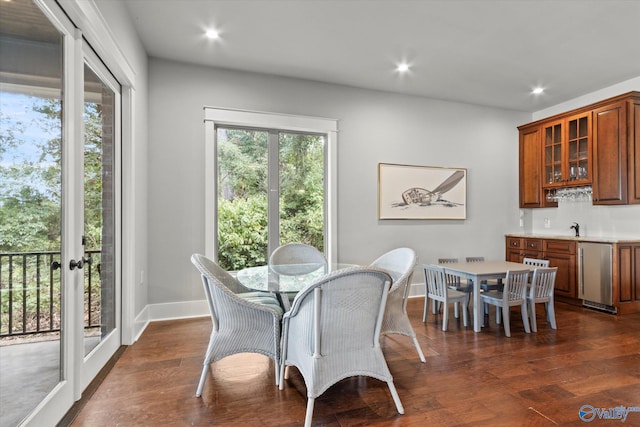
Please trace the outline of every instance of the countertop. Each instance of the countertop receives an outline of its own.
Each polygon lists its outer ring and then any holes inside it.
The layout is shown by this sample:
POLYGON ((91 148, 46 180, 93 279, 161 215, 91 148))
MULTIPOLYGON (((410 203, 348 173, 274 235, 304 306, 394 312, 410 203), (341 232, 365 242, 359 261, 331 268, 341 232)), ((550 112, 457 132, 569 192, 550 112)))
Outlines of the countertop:
POLYGON ((640 243, 640 237, 636 238, 628 237, 593 236, 582 236, 578 237, 558 235, 549 235, 533 233, 507 233, 505 237, 528 238, 549 239, 562 240, 566 240, 580 242, 609 243, 640 243))

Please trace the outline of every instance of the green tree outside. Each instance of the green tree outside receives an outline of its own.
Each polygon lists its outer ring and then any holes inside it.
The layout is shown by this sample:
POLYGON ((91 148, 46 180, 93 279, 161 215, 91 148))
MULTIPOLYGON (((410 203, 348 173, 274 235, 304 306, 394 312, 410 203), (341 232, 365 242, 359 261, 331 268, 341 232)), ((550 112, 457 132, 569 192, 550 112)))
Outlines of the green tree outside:
MULTIPOLYGON (((267 168, 268 132, 258 130, 218 129, 219 182, 218 207, 218 260, 221 266, 228 270, 237 270, 250 266, 265 264, 268 260, 267 245, 267 205, 268 183, 267 168)), ((280 243, 299 242, 311 245, 323 251, 324 245, 324 136, 314 135, 279 133, 280 208, 280 243)))

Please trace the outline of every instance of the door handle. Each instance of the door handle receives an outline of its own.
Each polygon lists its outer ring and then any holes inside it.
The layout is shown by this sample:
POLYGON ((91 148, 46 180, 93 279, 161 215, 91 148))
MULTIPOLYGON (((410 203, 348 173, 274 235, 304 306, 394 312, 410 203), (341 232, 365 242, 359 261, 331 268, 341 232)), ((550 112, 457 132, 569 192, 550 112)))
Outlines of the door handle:
MULTIPOLYGON (((81 269, 82 269, 85 264, 87 264, 91 265, 93 260, 90 256, 87 258, 83 258, 77 261, 76 261, 72 259, 70 262, 70 269, 72 270, 76 268, 81 269)), ((58 263, 57 268, 61 267, 58 263)))
POLYGON ((84 264, 83 258, 77 261, 76 261, 72 259, 69 264, 69 266, 70 270, 74 270, 75 268, 82 269, 84 264))

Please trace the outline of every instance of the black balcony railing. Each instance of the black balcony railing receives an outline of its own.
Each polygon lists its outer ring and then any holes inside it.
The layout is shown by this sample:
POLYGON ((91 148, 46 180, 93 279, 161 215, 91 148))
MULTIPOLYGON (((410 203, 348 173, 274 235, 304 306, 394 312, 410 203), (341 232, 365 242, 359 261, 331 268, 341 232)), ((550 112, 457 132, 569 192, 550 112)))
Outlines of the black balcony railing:
MULTIPOLYGON (((62 305, 60 252, 50 251, 34 252, 0 253, 0 338, 59 332, 61 324, 61 309, 62 305)), ((100 327, 100 250, 85 251, 85 259, 90 261, 84 263, 84 316, 85 328, 93 328, 100 327)))

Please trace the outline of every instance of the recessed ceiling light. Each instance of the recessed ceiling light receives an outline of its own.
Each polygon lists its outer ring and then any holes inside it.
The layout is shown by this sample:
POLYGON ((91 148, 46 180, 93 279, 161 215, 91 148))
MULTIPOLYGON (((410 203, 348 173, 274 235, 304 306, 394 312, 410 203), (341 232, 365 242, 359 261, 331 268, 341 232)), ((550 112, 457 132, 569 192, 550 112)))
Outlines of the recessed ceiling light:
POLYGON ((206 31, 206 37, 210 39, 217 39, 219 38, 219 34, 216 30, 212 29, 210 29, 206 31))
POLYGON ((532 94, 538 95, 544 92, 544 88, 540 87, 536 87, 532 90, 532 94))
POLYGON ((401 73, 407 72, 409 69, 409 64, 403 62, 403 63, 398 64, 396 70, 401 73))

